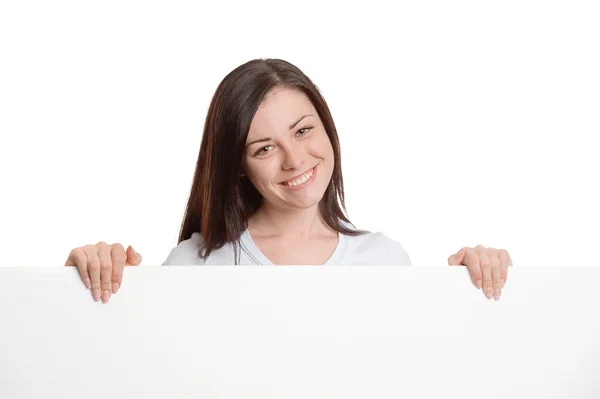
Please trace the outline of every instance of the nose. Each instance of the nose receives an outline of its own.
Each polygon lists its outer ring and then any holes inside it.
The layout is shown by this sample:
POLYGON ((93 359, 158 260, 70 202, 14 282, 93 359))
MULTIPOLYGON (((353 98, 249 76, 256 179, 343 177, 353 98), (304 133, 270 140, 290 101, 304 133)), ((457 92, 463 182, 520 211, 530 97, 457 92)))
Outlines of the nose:
POLYGON ((292 145, 283 151, 284 155, 282 162, 282 169, 286 170, 290 170, 299 169, 302 165, 306 157, 305 151, 302 148, 302 146, 296 145, 297 146, 292 145))

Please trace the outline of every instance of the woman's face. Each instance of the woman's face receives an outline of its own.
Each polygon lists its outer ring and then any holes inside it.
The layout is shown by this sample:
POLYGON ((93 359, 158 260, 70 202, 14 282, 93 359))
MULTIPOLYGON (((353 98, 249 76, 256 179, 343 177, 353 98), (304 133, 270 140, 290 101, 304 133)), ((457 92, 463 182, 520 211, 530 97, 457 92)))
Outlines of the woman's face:
POLYGON ((306 95, 300 91, 287 88, 278 88, 267 94, 251 122, 242 163, 245 174, 264 199, 264 204, 285 208, 307 208, 317 205, 322 198, 332 176, 334 165, 334 157, 333 148, 316 110, 306 95))

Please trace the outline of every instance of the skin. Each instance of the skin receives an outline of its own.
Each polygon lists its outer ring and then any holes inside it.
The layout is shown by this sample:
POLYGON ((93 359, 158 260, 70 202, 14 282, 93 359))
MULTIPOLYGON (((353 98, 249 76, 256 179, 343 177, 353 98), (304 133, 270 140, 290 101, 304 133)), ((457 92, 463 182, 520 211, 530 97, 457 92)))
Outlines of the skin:
POLYGON ((263 197, 263 202, 257 212, 249 220, 249 230, 257 235, 266 235, 277 236, 284 239, 304 239, 312 237, 337 235, 321 218, 318 206, 331 179, 334 167, 334 155, 332 146, 315 108, 307 97, 301 92, 285 88, 272 91, 266 96, 254 117, 250 127, 243 159, 243 172, 263 197), (292 191, 280 184, 306 172, 317 166, 315 180, 307 187, 299 191, 292 191))
POLYGON ((338 242, 338 233, 325 224, 321 217, 318 206, 330 181, 334 168, 334 154, 330 140, 314 106, 302 92, 286 88, 276 88, 266 96, 256 113, 250 127, 242 162, 243 173, 263 196, 263 201, 258 211, 248 220, 248 230, 259 249, 275 264, 323 264, 333 253, 338 242), (281 185, 317 167, 311 183, 301 190, 292 190, 286 185, 281 185))
MULTIPOLYGON (((320 215, 318 205, 330 181, 334 168, 334 156, 332 147, 323 125, 313 105, 303 93, 289 88, 277 88, 268 93, 256 113, 250 127, 242 162, 240 177, 248 178, 264 198, 259 210, 248 220, 248 229, 260 249, 276 264, 283 264, 290 258, 301 264, 323 264, 337 244, 338 233, 325 224, 320 215), (311 170, 316 165, 317 171, 312 183, 301 190, 292 192, 279 184, 311 170), (312 251, 304 250, 308 246, 312 251)), ((101 298, 105 304, 121 286, 124 266, 139 266, 143 257, 129 246, 126 251, 120 243, 110 245, 104 242, 77 248, 71 251, 65 265, 78 267, 82 280, 91 291, 96 302, 101 298)), ((489 248, 479 245, 475 247, 464 247, 448 258, 448 265, 467 266, 473 284, 484 292, 488 299, 494 298, 498 301, 507 278, 508 267, 513 265, 507 250, 489 248)))
POLYGON ((498 301, 507 279, 508 267, 512 266, 512 261, 508 252, 503 249, 487 248, 481 245, 475 247, 464 247, 455 254, 451 255, 448 259, 448 264, 452 266, 456 265, 461 266, 467 266, 472 282, 476 288, 481 289, 489 299, 493 298, 498 301))

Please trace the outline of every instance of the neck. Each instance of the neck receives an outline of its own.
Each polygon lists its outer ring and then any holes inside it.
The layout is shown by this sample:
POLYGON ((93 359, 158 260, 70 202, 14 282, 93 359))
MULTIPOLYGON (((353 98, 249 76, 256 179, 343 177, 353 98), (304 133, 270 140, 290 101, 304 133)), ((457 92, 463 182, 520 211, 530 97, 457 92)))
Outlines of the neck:
POLYGON ((263 203, 256 213, 249 218, 248 223, 248 228, 252 234, 259 236, 277 236, 282 238, 297 239, 305 239, 325 235, 334 231, 324 221, 320 213, 318 204, 312 207, 304 209, 284 209, 269 205, 263 203))

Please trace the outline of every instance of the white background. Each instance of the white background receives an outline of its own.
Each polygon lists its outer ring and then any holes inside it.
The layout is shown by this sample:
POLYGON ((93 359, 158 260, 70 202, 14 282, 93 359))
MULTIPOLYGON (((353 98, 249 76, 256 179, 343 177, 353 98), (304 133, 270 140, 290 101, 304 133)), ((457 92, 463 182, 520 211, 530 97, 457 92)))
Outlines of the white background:
POLYGON ((482 245, 508 249, 516 266, 597 266, 599 213, 597 136, 600 131, 600 15, 596 2, 571 1, 333 2, 140 2, 120 0, 99 2, 63 1, 3 1, 0 5, 0 238, 2 266, 62 266, 71 248, 103 240, 131 245, 144 256, 143 264, 160 265, 176 242, 196 162, 205 114, 216 86, 229 71, 250 59, 264 57, 283 58, 295 64, 316 82, 330 105, 340 136, 349 216, 358 227, 383 232, 402 243, 415 265, 444 265, 448 256, 464 246, 482 245))

